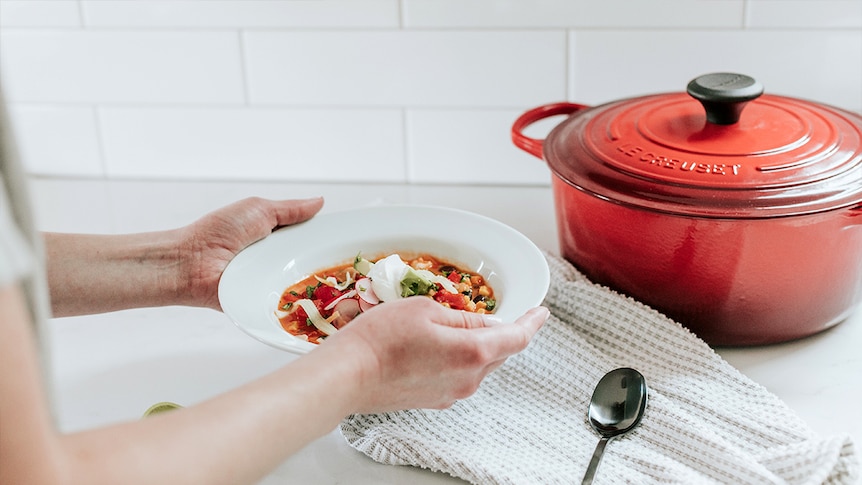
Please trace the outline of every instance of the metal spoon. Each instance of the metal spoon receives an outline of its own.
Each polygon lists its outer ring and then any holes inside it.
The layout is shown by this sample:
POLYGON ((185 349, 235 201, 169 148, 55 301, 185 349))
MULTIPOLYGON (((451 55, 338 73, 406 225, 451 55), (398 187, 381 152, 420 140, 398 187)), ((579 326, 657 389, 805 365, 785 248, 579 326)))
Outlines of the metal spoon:
POLYGON ((630 368, 619 368, 609 372, 600 379, 593 393, 588 413, 591 425, 601 436, 592 456, 591 461, 583 478, 582 485, 591 484, 602 457, 606 445, 612 438, 630 431, 640 422, 646 406, 647 398, 647 387, 645 379, 638 371, 630 368))

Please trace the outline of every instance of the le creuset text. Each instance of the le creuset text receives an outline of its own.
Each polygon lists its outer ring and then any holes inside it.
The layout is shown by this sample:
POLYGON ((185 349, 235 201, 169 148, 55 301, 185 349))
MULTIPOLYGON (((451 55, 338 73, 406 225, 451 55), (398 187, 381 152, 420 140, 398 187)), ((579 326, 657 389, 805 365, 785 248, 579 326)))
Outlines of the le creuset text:
POLYGON ((738 164, 729 165, 716 163, 717 164, 683 160, 657 155, 652 152, 646 151, 641 147, 629 143, 617 146, 617 150, 625 155, 636 159, 641 162, 667 169, 703 174, 724 175, 739 175, 742 165, 738 164))

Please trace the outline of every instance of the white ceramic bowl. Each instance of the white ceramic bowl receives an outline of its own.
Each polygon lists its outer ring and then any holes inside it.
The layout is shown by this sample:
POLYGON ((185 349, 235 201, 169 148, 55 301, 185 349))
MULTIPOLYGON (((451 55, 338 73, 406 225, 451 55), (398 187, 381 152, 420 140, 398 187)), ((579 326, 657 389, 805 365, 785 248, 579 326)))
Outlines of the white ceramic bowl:
POLYGON ((318 346, 295 337, 284 330, 275 315, 278 300, 286 288, 317 271, 353 260, 357 253, 373 256, 397 253, 407 257, 421 253, 430 254, 484 277, 494 291, 497 304, 494 314, 505 322, 513 321, 527 310, 541 304, 549 287, 549 269, 544 255, 527 237, 503 223, 474 213, 442 207, 395 205, 377 206, 319 215, 305 222, 280 229, 242 251, 229 263, 220 280, 219 299, 224 313, 242 330, 259 341, 300 355, 318 346))

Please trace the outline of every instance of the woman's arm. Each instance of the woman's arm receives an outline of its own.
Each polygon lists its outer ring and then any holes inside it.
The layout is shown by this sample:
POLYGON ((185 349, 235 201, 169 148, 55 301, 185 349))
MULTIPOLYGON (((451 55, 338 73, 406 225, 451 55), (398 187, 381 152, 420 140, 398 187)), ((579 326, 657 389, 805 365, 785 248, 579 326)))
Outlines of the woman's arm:
MULTIPOLYGON (((330 431, 348 414, 414 408, 444 408, 472 394, 485 376, 526 345, 548 316, 547 309, 534 309, 513 324, 498 324, 490 317, 447 309, 427 298, 410 298, 381 305, 363 314, 315 350, 267 376, 201 404, 136 421, 62 436, 51 424, 39 372, 31 324, 18 286, 6 286, 0 291, 0 483, 56 484, 117 484, 158 483, 185 484, 254 483, 297 450, 330 431)), ((161 232, 115 236, 46 235, 50 286, 56 316, 156 305, 181 304, 219 309, 216 290, 222 271, 237 252, 279 227, 311 218, 322 207, 322 199, 276 202, 259 199, 247 199, 212 213, 184 228, 161 232)))
POLYGON ((121 235, 86 235, 45 233, 48 279, 54 317, 98 313, 140 307, 172 305, 198 306, 220 309, 217 294, 218 282, 222 272, 232 258, 245 247, 271 233, 273 229, 307 220, 319 211, 323 204, 322 198, 299 200, 273 201, 257 198, 249 198, 208 214, 191 225, 178 229, 157 232, 121 235))
POLYGON ((48 233, 44 234, 47 260, 47 271, 53 314, 58 317, 106 312, 130 308, 183 304, 182 261, 178 243, 180 230, 124 235, 93 235, 48 233))
POLYGON ((492 321, 476 314, 447 309, 427 298, 411 298, 381 305, 363 314, 315 350, 271 374, 202 404, 123 424, 66 435, 59 434, 51 425, 40 381, 35 348, 21 292, 14 286, 0 287, 0 415, 0 483, 55 484, 142 484, 159 483, 208 485, 254 483, 303 446, 334 429, 343 417, 355 412, 375 412, 409 408, 444 408, 472 394, 486 375, 503 363, 508 356, 523 349, 548 316, 547 309, 534 309, 514 323, 485 326, 492 321))

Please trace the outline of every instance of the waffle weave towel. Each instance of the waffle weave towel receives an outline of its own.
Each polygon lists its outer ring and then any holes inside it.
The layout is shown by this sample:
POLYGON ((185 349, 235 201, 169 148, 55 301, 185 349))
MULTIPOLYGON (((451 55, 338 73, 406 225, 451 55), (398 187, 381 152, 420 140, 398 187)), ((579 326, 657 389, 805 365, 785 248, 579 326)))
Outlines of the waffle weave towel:
POLYGON ((552 315, 525 351, 513 357, 484 380, 477 393, 446 410, 414 410, 374 415, 350 415, 339 428, 349 444, 380 463, 415 466, 449 474, 475 484, 579 484, 598 439, 585 416, 594 386, 606 372, 618 367, 634 367, 646 377, 650 392, 643 422, 629 434, 614 439, 609 445, 595 479, 596 484, 639 483, 720 484, 856 484, 859 476, 859 457, 849 436, 819 437, 778 398, 734 369, 702 341, 677 323, 641 304, 590 282, 566 261, 547 253, 552 283, 545 301, 552 315))

